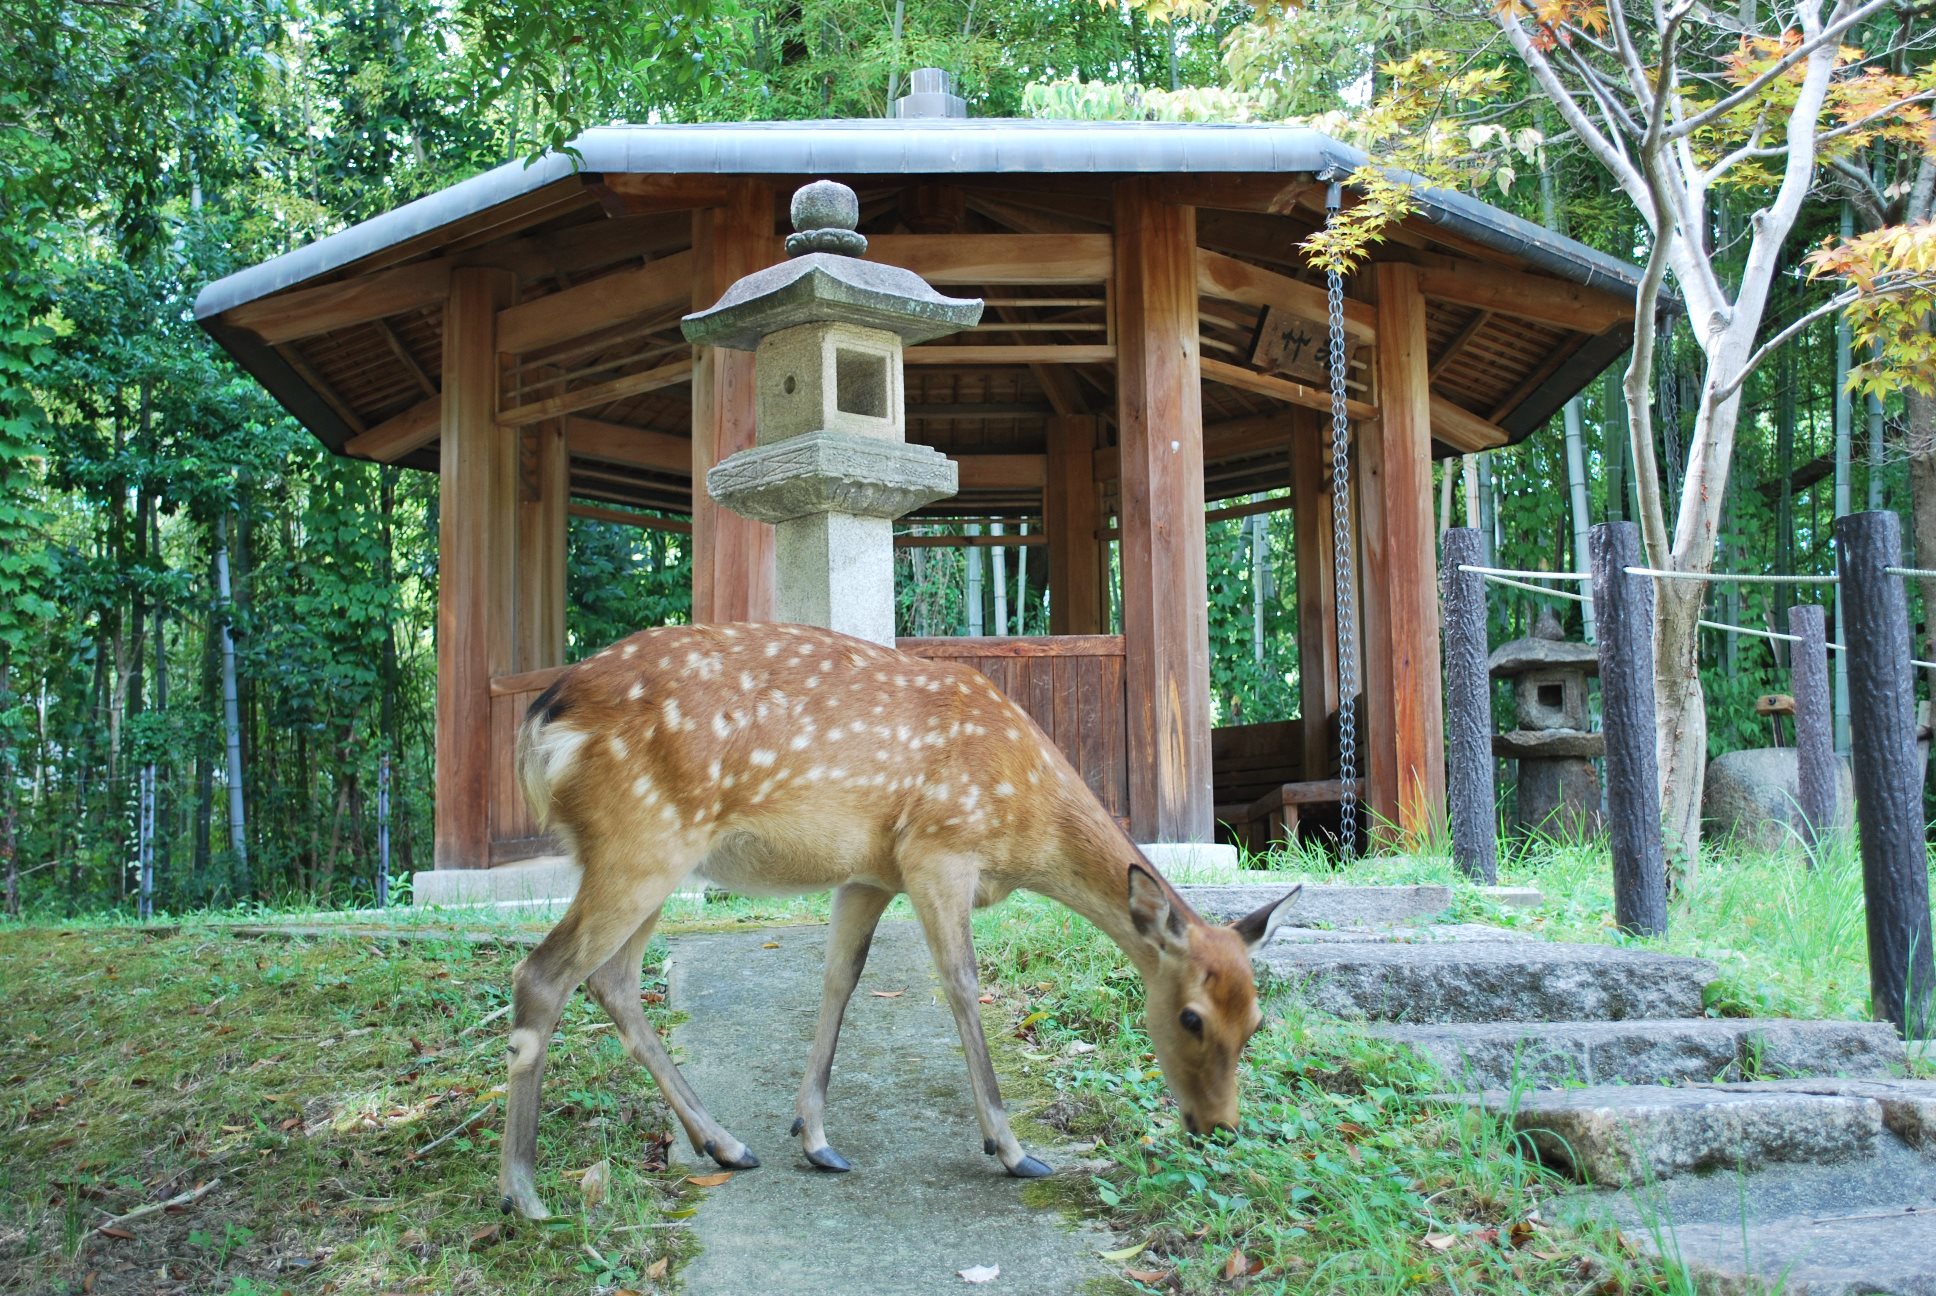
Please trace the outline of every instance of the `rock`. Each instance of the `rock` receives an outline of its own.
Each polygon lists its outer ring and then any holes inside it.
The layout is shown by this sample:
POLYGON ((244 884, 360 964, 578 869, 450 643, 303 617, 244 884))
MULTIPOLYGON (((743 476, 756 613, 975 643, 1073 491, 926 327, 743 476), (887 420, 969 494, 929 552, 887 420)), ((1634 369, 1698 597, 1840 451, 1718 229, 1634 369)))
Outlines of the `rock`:
POLYGON ((1533 729, 1517 729, 1493 736, 1493 752, 1498 757, 1514 759, 1571 758, 1577 757, 1596 758, 1605 755, 1605 738, 1604 733, 1566 729, 1537 730, 1533 729))
MULTIPOLYGON (((1774 850, 1798 839, 1799 758, 1794 748, 1760 748, 1727 753, 1710 762, 1707 771, 1702 814, 1711 832, 1760 849, 1774 850)), ((1845 830, 1853 826, 1853 781, 1847 762, 1838 759, 1836 829, 1845 830)))
POLYGON ((1501 940, 1296 944, 1279 940, 1266 945, 1254 958, 1260 976, 1274 987, 1294 992, 1313 1008, 1347 1018, 1411 1022, 1570 1021, 1699 1016, 1703 1011, 1703 989, 1718 973, 1711 962, 1598 945, 1501 940))
MULTIPOLYGON (((1348 925, 1399 922, 1442 915, 1453 906, 1450 887, 1435 885, 1352 886, 1305 883, 1288 921, 1297 927, 1317 924, 1348 925)), ((1262 905, 1281 898, 1295 881, 1237 885, 1185 884, 1177 888, 1201 916, 1214 921, 1229 921, 1246 915, 1262 905)))
POLYGON ((1603 825, 1600 785, 1594 764, 1588 759, 1573 758, 1565 759, 1520 759, 1515 787, 1516 826, 1522 833, 1536 833, 1568 840, 1580 840, 1598 833, 1603 825))

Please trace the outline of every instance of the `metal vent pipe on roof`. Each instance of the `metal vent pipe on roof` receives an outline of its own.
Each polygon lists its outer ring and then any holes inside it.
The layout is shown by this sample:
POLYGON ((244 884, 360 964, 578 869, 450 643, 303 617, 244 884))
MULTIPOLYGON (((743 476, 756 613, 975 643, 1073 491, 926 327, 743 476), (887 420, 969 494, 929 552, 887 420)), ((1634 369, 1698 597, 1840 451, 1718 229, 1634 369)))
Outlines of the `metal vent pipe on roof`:
POLYGON ((965 99, 953 93, 954 79, 951 73, 938 68, 918 68, 909 75, 910 93, 896 100, 892 107, 892 118, 899 119, 966 118, 968 114, 965 99))

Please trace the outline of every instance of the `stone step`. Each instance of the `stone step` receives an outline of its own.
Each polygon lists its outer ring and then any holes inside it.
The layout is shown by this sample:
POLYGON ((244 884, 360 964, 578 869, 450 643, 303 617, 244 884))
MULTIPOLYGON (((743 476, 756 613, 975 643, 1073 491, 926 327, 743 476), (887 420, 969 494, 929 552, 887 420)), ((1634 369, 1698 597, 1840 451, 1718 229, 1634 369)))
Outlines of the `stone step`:
POLYGON ((1447 1101, 1477 1104, 1509 1118, 1540 1158, 1591 1185, 1617 1188, 1645 1185, 1703 1171, 1749 1170, 1787 1163, 1829 1164, 1864 1160, 1889 1147, 1910 1148, 1936 1175, 1936 1081, 1833 1080, 1760 1082, 1676 1087, 1607 1085, 1516 1094, 1501 1089, 1448 1097, 1447 1101))
MULTIPOLYGON (((1440 885, 1339 885, 1305 882, 1289 922, 1296 926, 1361 926, 1418 921, 1442 915, 1453 906, 1453 888, 1440 885)), ((1277 881, 1250 871, 1240 883, 1186 884, 1177 887, 1199 914, 1213 921, 1231 921, 1279 898, 1299 880, 1290 876, 1277 881)), ((1543 898, 1530 888, 1480 888, 1480 893, 1500 904, 1515 907, 1537 906, 1543 898)))
POLYGON ((1684 1018, 1622 1021, 1500 1022, 1383 1025, 1371 1028, 1374 1034, 1408 1045, 1435 1063, 1455 1085, 1474 1090, 1585 1085, 1726 1081, 1777 1076, 1837 1076, 1887 1078, 1902 1066, 1905 1050, 1888 1023, 1770 1019, 1684 1018))
POLYGON ((1279 938, 1258 951, 1255 962, 1260 980, 1276 991, 1292 993, 1317 1010, 1340 1017, 1409 1023, 1582 1021, 1696 1017, 1703 1012, 1702 990, 1718 973, 1711 962, 1605 946, 1505 939, 1396 942, 1305 943, 1279 938))

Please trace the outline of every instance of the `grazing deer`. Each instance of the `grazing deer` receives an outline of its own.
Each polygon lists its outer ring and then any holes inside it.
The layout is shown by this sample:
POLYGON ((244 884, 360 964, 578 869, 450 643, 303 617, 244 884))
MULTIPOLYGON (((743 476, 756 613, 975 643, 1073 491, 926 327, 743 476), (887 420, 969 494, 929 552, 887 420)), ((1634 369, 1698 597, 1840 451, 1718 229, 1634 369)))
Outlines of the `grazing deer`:
POLYGON ((640 1009, 641 956, 667 897, 692 873, 737 893, 780 894, 833 890, 822 1002, 793 1128, 810 1164, 838 1172, 850 1166, 827 1142, 822 1115, 839 1029, 883 909, 905 891, 920 919, 960 1032, 985 1149, 1018 1178, 1051 1173, 1010 1132, 980 1022, 970 912, 1022 887, 1050 896, 1090 920, 1124 949, 1147 983, 1148 1029, 1159 1062, 1192 1133, 1235 1127, 1238 1054, 1260 1024, 1250 955, 1285 918, 1296 892, 1226 927, 1207 924, 1151 866, 1029 717, 982 676, 963 666, 922 660, 834 632, 801 626, 741 624, 654 629, 635 634, 568 670, 534 702, 519 733, 519 776, 535 815, 555 829, 583 870, 579 890, 563 919, 516 970, 500 1185, 503 1209, 536 1218, 546 1213, 533 1184, 539 1097, 547 1047, 566 1000, 581 982, 613 1018, 626 1048, 650 1071, 696 1149, 726 1168, 754 1168, 758 1157, 709 1115, 640 1009))

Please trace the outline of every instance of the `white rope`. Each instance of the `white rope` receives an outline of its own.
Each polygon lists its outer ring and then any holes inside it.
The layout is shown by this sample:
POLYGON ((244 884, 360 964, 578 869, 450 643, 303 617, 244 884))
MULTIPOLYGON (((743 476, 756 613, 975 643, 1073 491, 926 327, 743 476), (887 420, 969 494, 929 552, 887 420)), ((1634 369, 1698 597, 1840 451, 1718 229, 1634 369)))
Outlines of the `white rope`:
MULTIPOLYGON (((1804 642, 1799 636, 1754 628, 1725 624, 1703 619, 1696 622, 1700 627, 1729 633, 1741 634, 1766 640, 1794 643, 1804 642)), ((1833 651, 1847 651, 1846 645, 1832 641, 1824 643, 1826 648, 1833 651)))
POLYGON ((1839 576, 1799 575, 1777 575, 1738 573, 1708 573, 1673 571, 1640 567, 1628 567, 1623 570, 1629 575, 1644 576, 1660 579, 1672 579, 1721 583, 1808 584, 1834 584, 1839 582, 1839 576))
POLYGON ((1497 584, 1530 592, 1534 594, 1564 599, 1585 604, 1588 600, 1586 595, 1569 591, 1546 588, 1500 575, 1488 573, 1478 568, 1462 567, 1462 570, 1479 571, 1486 580, 1497 584))
POLYGON ((1496 568, 1476 565, 1461 564, 1458 569, 1463 572, 1498 578, 1517 578, 1523 580, 1566 581, 1586 582, 1592 579, 1589 573, 1551 572, 1496 568))
POLYGON ((1907 578, 1922 579, 1936 579, 1936 569, 1897 567, 1890 566, 1884 569, 1887 573, 1907 578))

